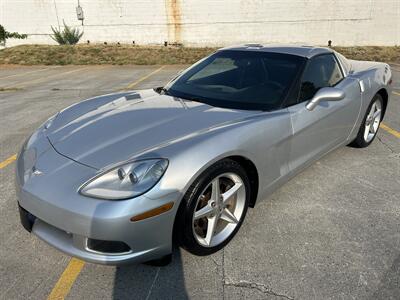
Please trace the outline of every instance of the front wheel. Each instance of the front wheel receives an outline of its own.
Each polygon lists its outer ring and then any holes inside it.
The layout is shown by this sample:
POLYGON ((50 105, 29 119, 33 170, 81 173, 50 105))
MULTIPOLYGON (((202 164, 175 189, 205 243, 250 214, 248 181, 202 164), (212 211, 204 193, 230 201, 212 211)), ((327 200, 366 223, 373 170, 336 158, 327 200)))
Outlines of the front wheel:
POLYGON ((368 107, 367 112, 364 118, 356 138, 351 144, 351 145, 359 148, 363 148, 369 146, 372 142, 376 136, 382 117, 383 99, 378 93, 373 99, 368 107))
POLYGON ((179 243, 188 251, 196 255, 209 255, 221 249, 232 239, 239 229, 246 215, 250 197, 250 185, 248 177, 244 169, 236 162, 229 159, 225 159, 212 166, 202 173, 199 177, 192 185, 184 196, 182 206, 179 212, 178 219, 179 225, 176 229, 181 233, 179 243))

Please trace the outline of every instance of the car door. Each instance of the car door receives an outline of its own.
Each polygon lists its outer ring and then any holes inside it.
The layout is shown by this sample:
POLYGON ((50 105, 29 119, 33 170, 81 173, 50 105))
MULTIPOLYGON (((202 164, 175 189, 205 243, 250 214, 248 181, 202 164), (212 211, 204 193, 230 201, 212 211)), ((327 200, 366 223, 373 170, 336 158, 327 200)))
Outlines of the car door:
POLYGON ((297 104, 288 107, 290 114, 292 124, 293 136, 291 140, 291 145, 289 161, 289 169, 294 170, 311 161, 318 158, 336 146, 344 142, 347 138, 352 130, 358 115, 361 104, 361 94, 359 85, 356 79, 349 77, 344 77, 344 74, 336 58, 333 54, 324 54, 313 57, 309 60, 306 66, 299 84, 298 91, 298 99, 297 104), (315 94, 320 88, 333 86, 344 91, 346 97, 339 101, 325 101, 321 102, 311 111, 306 108, 306 104, 315 94))

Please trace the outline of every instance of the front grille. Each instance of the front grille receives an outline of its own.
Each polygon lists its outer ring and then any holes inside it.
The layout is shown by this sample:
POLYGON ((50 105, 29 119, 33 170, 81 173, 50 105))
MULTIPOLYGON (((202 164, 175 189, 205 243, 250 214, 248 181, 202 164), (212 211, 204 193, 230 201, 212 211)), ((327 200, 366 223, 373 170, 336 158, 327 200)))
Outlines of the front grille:
POLYGON ((94 251, 98 252, 114 254, 125 253, 130 251, 131 249, 126 243, 118 241, 107 241, 88 238, 87 241, 87 248, 94 251))

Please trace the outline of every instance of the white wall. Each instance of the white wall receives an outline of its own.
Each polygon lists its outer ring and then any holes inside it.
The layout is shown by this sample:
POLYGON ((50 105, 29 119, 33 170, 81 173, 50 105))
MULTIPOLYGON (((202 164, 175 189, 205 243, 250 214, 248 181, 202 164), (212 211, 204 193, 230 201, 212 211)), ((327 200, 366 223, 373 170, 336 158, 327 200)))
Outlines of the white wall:
POLYGON ((85 31, 82 41, 130 43, 134 40, 138 44, 161 44, 165 41, 182 43, 189 46, 218 46, 248 42, 273 43, 296 43, 326 45, 328 40, 332 40, 334 45, 400 45, 400 0, 245 0, 92 0, 79 0, 85 15, 84 26, 77 20, 75 8, 78 4, 78 0, 0 0, 0 22, 9 31, 16 31, 29 34, 28 41, 9 40, 6 45, 10 46, 21 43, 55 43, 48 36, 51 31, 50 26, 62 26, 64 20, 69 25, 78 26, 85 31))

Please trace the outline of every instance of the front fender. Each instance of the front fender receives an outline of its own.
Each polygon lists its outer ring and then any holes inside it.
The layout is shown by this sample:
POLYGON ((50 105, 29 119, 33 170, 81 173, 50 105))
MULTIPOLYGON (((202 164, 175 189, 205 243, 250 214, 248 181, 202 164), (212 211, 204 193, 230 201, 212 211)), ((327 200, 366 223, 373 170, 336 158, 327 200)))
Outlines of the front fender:
POLYGON ((289 142, 292 130, 288 111, 285 109, 280 111, 264 113, 245 121, 220 128, 174 143, 153 153, 147 153, 148 156, 155 156, 168 158, 170 162, 167 170, 157 187, 145 195, 150 198, 156 198, 174 191, 179 191, 181 198, 199 175, 216 162, 224 158, 232 156, 240 156, 249 160, 255 165, 259 176, 259 195, 263 194, 271 185, 288 172, 289 142))

